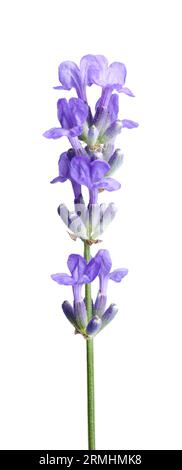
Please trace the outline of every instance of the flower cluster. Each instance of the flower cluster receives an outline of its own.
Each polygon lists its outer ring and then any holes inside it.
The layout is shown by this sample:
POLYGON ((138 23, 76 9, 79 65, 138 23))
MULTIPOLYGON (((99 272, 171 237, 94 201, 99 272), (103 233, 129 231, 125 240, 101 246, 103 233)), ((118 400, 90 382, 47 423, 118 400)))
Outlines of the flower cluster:
POLYGON ((53 274, 52 279, 61 285, 68 285, 72 286, 73 292, 73 307, 68 301, 64 301, 62 307, 65 314, 68 319, 73 325, 76 331, 86 336, 93 336, 106 326, 114 317, 117 312, 117 308, 115 304, 112 304, 105 310, 107 299, 107 285, 109 280, 111 279, 116 282, 120 282, 127 273, 127 269, 117 269, 111 272, 112 263, 108 250, 101 249, 91 261, 87 263, 84 257, 77 254, 71 254, 68 258, 67 264, 71 274, 61 273, 53 274), (89 322, 87 319, 87 314, 85 302, 82 293, 83 284, 91 283, 98 275, 99 281, 99 288, 97 296, 93 306, 93 315, 89 322))
MULTIPOLYGON (((101 55, 86 55, 81 59, 79 68, 74 62, 68 61, 62 62, 59 67, 59 77, 60 85, 53 88, 61 90, 70 90, 74 88, 77 94, 77 98, 73 97, 68 100, 64 98, 59 99, 57 103, 57 112, 59 127, 54 127, 46 131, 43 135, 47 138, 57 139, 66 136, 72 146, 60 155, 58 166, 58 175, 50 183, 64 182, 68 179, 72 186, 74 198, 74 210, 69 210, 65 204, 61 204, 58 208, 59 215, 70 231, 73 238, 79 238, 90 245, 99 242, 98 238, 115 217, 117 209, 113 202, 99 204, 99 193, 104 190, 111 192, 120 189, 120 183, 111 176, 118 169, 123 160, 123 155, 120 149, 115 148, 115 142, 116 138, 123 128, 131 129, 138 126, 137 122, 127 119, 119 119, 119 98, 118 93, 124 93, 130 97, 134 96, 131 90, 125 86, 126 74, 126 68, 124 64, 115 61, 109 65, 107 59, 101 55), (101 86, 101 95, 95 106, 95 111, 93 112, 87 100, 87 88, 93 85, 101 86), (88 200, 85 204, 82 192, 83 185, 88 189, 88 200)), ((64 274, 56 274, 51 277, 60 284, 72 286, 74 299, 73 306, 66 301, 62 304, 63 310, 66 316, 74 326, 77 332, 82 333, 85 337, 94 335, 104 327, 116 315, 117 307, 113 303, 106 310, 107 286, 109 278, 119 283, 127 273, 127 269, 120 269, 110 272, 111 266, 111 259, 107 250, 99 250, 95 257, 87 263, 85 259, 79 255, 73 254, 68 257, 68 267, 72 275, 64 274), (92 282, 97 276, 99 280, 99 291, 93 307, 93 313, 92 317, 88 322, 85 302, 82 296, 82 286, 92 282)))

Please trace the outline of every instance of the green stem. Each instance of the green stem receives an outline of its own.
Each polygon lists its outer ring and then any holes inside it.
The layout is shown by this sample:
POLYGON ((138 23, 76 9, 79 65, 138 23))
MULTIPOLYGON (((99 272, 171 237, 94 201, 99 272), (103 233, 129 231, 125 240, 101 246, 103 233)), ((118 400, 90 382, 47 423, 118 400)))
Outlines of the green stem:
MULTIPOLYGON (((95 450, 95 410, 94 387, 94 347, 93 340, 94 339, 90 338, 86 340, 87 354, 87 401, 88 423, 88 446, 89 450, 95 450)), ((85 284, 85 298, 86 302, 87 314, 88 322, 92 317, 92 307, 91 288, 91 284, 85 284)), ((90 247, 85 241, 84 246, 84 257, 88 263, 90 259, 90 247)))

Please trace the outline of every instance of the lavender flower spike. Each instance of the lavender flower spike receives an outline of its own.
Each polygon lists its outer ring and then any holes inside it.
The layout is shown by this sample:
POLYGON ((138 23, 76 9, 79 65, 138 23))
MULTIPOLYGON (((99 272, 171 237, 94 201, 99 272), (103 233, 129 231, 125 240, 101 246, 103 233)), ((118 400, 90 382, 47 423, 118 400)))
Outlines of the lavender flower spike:
MULTIPOLYGON (((59 125, 48 130, 44 134, 45 138, 56 139, 66 136, 71 147, 68 151, 65 147, 59 158, 57 175, 51 182, 52 184, 70 182, 72 193, 72 205, 70 211, 67 206, 67 201, 59 202, 58 213, 69 231, 69 235, 75 242, 79 237, 79 244, 83 244, 84 257, 79 254, 71 254, 67 261, 69 272, 52 274, 52 279, 60 285, 72 287, 73 299, 71 303, 66 300, 62 303, 63 313, 75 329, 75 333, 79 333, 86 340, 87 364, 87 399, 88 421, 88 450, 95 450, 94 379, 94 338, 110 323, 117 313, 118 309, 113 300, 107 306, 108 296, 108 285, 110 280, 119 283, 129 273, 125 267, 112 270, 112 261, 108 249, 100 249, 93 258, 91 254, 91 245, 102 242, 101 236, 116 214, 117 208, 114 202, 99 200, 100 194, 105 195, 104 190, 111 192, 119 189, 122 185, 111 176, 119 168, 123 161, 123 152, 115 146, 115 140, 124 128, 130 129, 138 127, 138 123, 119 115, 119 93, 123 93, 131 97, 134 96, 131 90, 125 86, 126 78, 126 66, 121 62, 115 61, 110 64, 104 55, 87 54, 81 58, 79 65, 72 61, 61 62, 59 69, 59 77, 60 85, 54 88, 64 91, 75 90, 78 97, 62 98, 57 101, 57 114, 59 125), (93 85, 97 85, 101 91, 99 99, 91 106, 87 98, 87 88, 93 85), (98 284, 97 298, 92 298, 93 292, 91 283, 96 280, 98 284)), ((70 197, 65 189, 65 197, 70 197)), ((115 236, 113 231, 111 237, 115 236)))

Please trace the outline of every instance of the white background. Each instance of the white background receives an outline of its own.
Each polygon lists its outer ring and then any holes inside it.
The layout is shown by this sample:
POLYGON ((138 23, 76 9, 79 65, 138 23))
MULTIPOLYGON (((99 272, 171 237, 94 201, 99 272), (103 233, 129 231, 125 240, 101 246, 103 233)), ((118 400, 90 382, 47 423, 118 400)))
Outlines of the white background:
MULTIPOLYGON (((123 188, 116 193, 106 195, 107 199, 115 201, 119 207, 117 217, 104 236, 103 247, 110 249, 114 267, 128 267, 129 274, 120 285, 110 283, 109 300, 119 304, 119 313, 113 323, 95 339, 96 413, 97 449, 181 449, 181 384, 182 291, 181 287, 182 255, 181 245, 182 235, 181 217, 182 179, 181 109, 182 105, 181 40, 181 1, 144 0, 80 1, 35 0, 1 2, 1 85, 0 89, 1 133, 0 219, 1 253, 1 326, 0 330, 1 386, 1 430, 0 443, 1 449, 87 449, 85 341, 79 336, 74 337, 72 328, 61 311, 61 302, 66 298, 71 298, 70 288, 61 288, 50 280, 50 273, 65 271, 67 257, 70 252, 82 253, 82 243, 69 240, 65 227, 57 215, 56 208, 62 200, 71 206, 70 184, 50 186, 50 179, 57 175, 57 163, 60 152, 68 147, 67 140, 49 141, 42 137, 43 131, 57 124, 56 101, 62 94, 51 87, 58 84, 57 69, 60 62, 69 59, 78 62, 81 56, 88 53, 105 54, 110 62, 115 60, 126 63, 128 72, 126 85, 134 91, 136 99, 120 96, 120 117, 138 120, 140 127, 134 131, 124 130, 117 143, 125 152, 125 161, 117 176, 123 188)), ((94 100, 98 92, 93 88, 90 95, 94 100)))

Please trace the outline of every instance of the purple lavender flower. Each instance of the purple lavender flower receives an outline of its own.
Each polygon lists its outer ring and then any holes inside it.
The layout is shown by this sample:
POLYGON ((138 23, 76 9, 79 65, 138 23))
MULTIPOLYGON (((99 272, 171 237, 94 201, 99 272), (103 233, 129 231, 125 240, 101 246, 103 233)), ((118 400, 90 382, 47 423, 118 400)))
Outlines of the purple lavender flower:
MULTIPOLYGON (((97 105, 96 114, 94 120, 94 124, 101 129, 104 127, 106 117, 108 108, 109 107, 113 108, 115 116, 117 118, 118 107, 118 103, 116 98, 111 100, 111 96, 114 89, 119 93, 122 92, 130 96, 134 96, 130 90, 124 86, 126 77, 126 68, 124 64, 118 62, 114 62, 108 66, 108 60, 103 56, 99 56, 98 67, 92 70, 91 77, 91 82, 102 87, 102 93, 98 104, 97 105)), ((87 57, 88 64, 91 56, 87 56, 87 57)))
POLYGON ((126 78, 126 68, 124 64, 119 62, 114 62, 109 65, 105 56, 101 55, 94 55, 90 54, 83 57, 80 62, 80 69, 73 61, 66 61, 61 63, 59 67, 59 79, 62 85, 55 87, 57 89, 69 90, 74 87, 79 98, 85 102, 87 102, 86 91, 86 87, 95 84, 102 87, 102 92, 101 97, 97 103, 96 108, 96 114, 93 123, 101 128, 106 117, 105 112, 107 109, 110 114, 109 108, 113 108, 115 116, 118 114, 118 101, 115 94, 111 99, 113 90, 124 93, 130 96, 134 96, 131 90, 124 86, 126 78))
POLYGON ((99 267, 99 263, 93 257, 87 265, 86 259, 81 256, 77 254, 71 254, 68 258, 67 264, 71 274, 70 276, 66 273, 58 273, 51 276, 54 281, 61 285, 68 285, 72 286, 74 299, 74 304, 73 309, 67 301, 62 304, 63 311, 67 317, 77 330, 84 333, 87 325, 87 314, 85 304, 82 297, 82 289, 83 285, 92 282, 98 274, 99 267))
MULTIPOLYGON (((117 120, 119 111, 119 98, 117 94, 112 94, 110 97, 107 108, 107 111, 104 116, 105 119, 103 119, 102 124, 102 128, 105 129, 110 126, 113 122, 117 120)), ((95 108, 96 112, 94 119, 94 122, 97 122, 97 118, 100 111, 101 104, 101 99, 100 97, 96 104, 95 108)), ((99 128, 99 124, 98 122, 98 126, 99 128)))
POLYGON ((77 254, 70 255, 67 262, 71 275, 64 273, 58 273, 51 276, 54 281, 61 285, 68 285, 72 286, 74 299, 73 306, 67 301, 63 301, 62 308, 65 315, 79 333, 83 334, 85 336, 95 336, 100 331, 113 319, 117 312, 117 308, 115 304, 111 304, 109 308, 105 310, 107 298, 107 282, 109 278, 116 282, 120 282, 122 278, 129 272, 125 269, 118 269, 110 273, 112 263, 108 250, 99 250, 95 257, 91 259, 89 263, 86 262, 85 258, 77 254), (93 315, 88 323, 87 314, 85 303, 82 296, 82 289, 83 285, 92 282, 99 275, 100 287, 93 309, 93 315))
POLYGON ((85 70, 87 70, 87 83, 90 85, 95 84, 100 86, 103 88, 109 87, 113 90, 117 90, 118 92, 122 92, 130 96, 134 96, 132 92, 128 88, 124 87, 125 82, 126 78, 126 68, 124 64, 119 62, 114 62, 109 65, 107 60, 104 56, 100 55, 95 56, 93 55, 87 55, 82 58, 82 62, 83 60, 85 65, 85 70))
POLYGON ((79 236, 84 246, 84 257, 77 254, 70 254, 67 263, 70 273, 56 273, 51 276, 54 281, 63 286, 71 286, 73 293, 73 302, 69 303, 66 299, 62 304, 62 310, 75 329, 75 333, 79 333, 86 339, 87 355, 87 388, 88 420, 88 436, 89 450, 95 449, 94 381, 94 361, 93 338, 109 324, 117 313, 118 309, 114 302, 107 306, 107 288, 109 279, 119 283, 129 271, 123 267, 112 271, 112 262, 108 250, 104 249, 99 250, 95 257, 91 258, 91 244, 100 242, 100 236, 115 216, 117 210, 114 202, 99 204, 98 200, 99 192, 103 190, 114 191, 120 188, 120 183, 111 177, 114 172, 121 164, 123 160, 123 155, 120 149, 115 148, 115 139, 124 127, 131 129, 138 126, 137 122, 127 119, 119 119, 119 100, 118 93, 124 93, 130 97, 134 96, 131 90, 125 86, 126 74, 126 66, 120 62, 114 62, 109 65, 105 56, 89 54, 82 57, 79 68, 75 62, 69 61, 62 62, 59 67, 59 77, 60 85, 53 88, 63 90, 76 89, 78 98, 72 98, 68 101, 64 98, 57 101, 57 113, 60 126, 51 128, 43 134, 46 138, 57 139, 65 135, 73 148, 63 152, 60 156, 58 164, 58 174, 50 183, 70 181, 74 195, 74 208, 70 211, 64 203, 60 204, 57 210, 60 217, 68 228, 70 237, 75 241, 79 236), (101 86, 101 95, 95 106, 95 116, 87 100, 87 87, 93 85, 101 86), (92 291, 90 283, 97 278, 99 283, 99 288, 96 299, 92 300, 92 291), (83 199, 82 186, 87 186, 89 197, 83 199), (85 299, 82 291, 85 284, 85 299))
POLYGON ((81 256, 77 254, 71 254, 68 258, 67 264, 71 274, 70 276, 66 273, 59 273, 51 275, 51 278, 56 282, 61 285, 71 285, 73 288, 75 301, 76 300, 80 299, 81 289, 84 284, 89 283, 93 281, 97 275, 100 268, 99 263, 95 258, 92 258, 90 262, 87 265, 86 259, 81 256))
POLYGON ((64 183, 66 180, 70 180, 73 189, 75 200, 78 200, 81 196, 81 185, 73 180, 72 179, 70 173, 70 165, 71 159, 75 156, 75 152, 73 149, 69 149, 67 152, 63 152, 60 156, 58 163, 58 165, 59 175, 52 180, 51 183, 54 184, 58 182, 64 183))
POLYGON ((116 282, 121 282, 124 276, 128 275, 128 270, 125 268, 120 268, 115 270, 111 272, 112 262, 110 255, 108 250, 102 249, 100 250, 99 250, 95 257, 95 261, 99 263, 100 266, 98 274, 99 280, 99 289, 98 293, 94 307, 94 314, 100 316, 98 317, 102 317, 106 305, 107 297, 107 288, 108 282, 110 279, 116 282))
POLYGON ((43 134, 47 138, 51 138, 55 139, 59 138, 63 136, 67 136, 69 138, 73 138, 80 135, 83 131, 85 122, 87 118, 88 112, 88 106, 81 99, 77 98, 72 98, 68 101, 64 98, 58 100, 57 105, 57 109, 58 119, 62 127, 55 127, 50 129, 43 134))
POLYGON ((101 188, 105 189, 108 191, 113 191, 119 189, 121 184, 112 178, 108 177, 104 177, 107 172, 109 171, 110 167, 107 162, 100 160, 96 160, 92 161, 88 158, 74 157, 71 162, 70 167, 70 174, 73 180, 79 183, 88 187, 90 194, 90 203, 93 204, 97 203, 98 189, 101 188))
POLYGON ((139 126, 136 122, 124 119, 125 120, 118 120, 119 106, 119 98, 117 94, 112 94, 110 97, 107 108, 103 109, 101 101, 102 101, 100 97, 98 101, 97 100, 96 107, 96 111, 94 119, 94 123, 97 125, 99 142, 104 142, 108 141, 111 142, 121 131, 123 127, 133 128, 139 126))
MULTIPOLYGON (((56 139, 66 135, 69 140, 72 148, 62 153, 59 159, 58 167, 59 171, 58 175, 50 183, 70 181, 73 189, 74 197, 74 210, 70 212, 65 204, 59 204, 58 213, 73 235, 82 239, 84 243, 98 241, 98 237, 104 230, 116 214, 116 206, 112 203, 98 205, 98 196, 100 188, 109 191, 120 189, 121 184, 110 176, 122 164, 123 156, 119 149, 115 150, 114 143, 116 137, 124 127, 131 129, 138 126, 137 122, 127 119, 118 119, 119 107, 119 100, 118 93, 122 92, 129 96, 135 96, 125 85, 126 75, 126 66, 120 62, 114 62, 109 65, 105 56, 88 54, 82 57, 79 68, 73 61, 62 62, 59 67, 59 76, 60 84, 56 89, 69 90, 75 88, 78 98, 72 98, 68 101, 64 98, 57 101, 57 111, 60 127, 55 127, 45 132, 44 137, 56 139), (96 104, 94 118, 87 102, 86 87, 94 84, 101 87, 101 96, 96 104), (89 193, 88 205, 85 204, 82 193, 82 186, 87 186, 89 193)), ((109 279, 120 282, 127 273, 127 269, 117 269, 111 272, 112 263, 108 250, 99 250, 96 256, 87 264, 85 259, 79 255, 70 255, 68 259, 68 267, 71 274, 59 273, 51 276, 59 284, 72 286, 74 299, 73 306, 66 301, 63 304, 63 312, 79 332, 86 336, 92 336, 98 333, 116 315, 117 307, 112 303, 106 310, 107 294, 107 287, 109 279), (82 285, 92 282, 98 274, 99 280, 99 291, 94 305, 92 317, 88 323, 85 303, 82 297, 82 285)))
MULTIPOLYGON (((58 162, 59 176, 55 177, 51 182, 51 183, 64 182, 68 179, 70 178, 69 167, 70 169, 70 159, 67 151, 61 154, 58 162)), ((75 155, 74 153, 73 151, 73 155, 75 155)))
POLYGON ((78 97, 84 101, 87 101, 86 92, 86 85, 90 86, 95 82, 95 78, 96 74, 100 74, 105 65, 105 61, 108 61, 104 56, 100 55, 91 55, 91 54, 83 57, 80 62, 80 69, 77 64, 71 61, 65 61, 61 63, 58 70, 59 76, 59 80, 62 85, 53 88, 57 89, 69 90, 75 87, 78 97))
POLYGON ((59 80, 62 84, 63 85, 56 86, 53 88, 58 89, 69 90, 73 88, 76 90, 78 97, 84 101, 86 100, 86 91, 84 87, 82 81, 83 83, 81 72, 77 64, 71 61, 63 61, 59 66, 58 72, 59 76, 59 80))
POLYGON ((114 62, 108 66, 108 62, 105 56, 101 55, 95 55, 89 54, 82 57, 80 64, 80 69, 74 62, 70 61, 66 61, 61 63, 59 67, 59 79, 62 84, 63 85, 54 87, 54 88, 58 89, 69 90, 74 87, 80 99, 86 100, 86 85, 90 86, 93 84, 99 85, 103 88, 108 86, 115 89, 119 92, 123 92, 129 95, 129 96, 133 96, 133 94, 128 88, 124 87, 126 76, 126 68, 124 64, 119 62, 114 62))
MULTIPOLYGON (((101 205, 94 203, 94 207, 86 208, 81 191, 80 176, 78 184, 73 178, 70 169, 71 162, 75 155, 74 151, 70 149, 68 152, 61 154, 58 164, 59 170, 59 175, 51 181, 51 183, 64 182, 68 179, 70 180, 73 188, 75 199, 74 198, 75 211, 69 211, 65 204, 61 204, 58 208, 58 213, 63 221, 72 232, 78 237, 85 239, 97 239, 104 231, 115 216, 117 209, 114 203, 102 204, 101 205)), ((92 202, 95 195, 96 202, 95 189, 90 189, 92 202)), ((95 162, 96 168, 103 166, 103 162, 99 163, 99 160, 97 164, 95 162)), ((106 170, 110 167, 104 163, 104 167, 106 170)), ((80 157, 82 163, 88 160, 84 159, 80 157)), ((89 178, 89 188, 91 184, 89 178)), ((82 168, 80 164, 78 168, 82 168)), ((106 182, 107 178, 105 178, 106 182)))
POLYGON ((116 282, 121 282, 124 276, 128 275, 128 270, 125 268, 120 268, 115 270, 111 272, 112 262, 110 255, 108 250, 104 249, 100 249, 102 250, 99 250, 95 257, 95 261, 100 264, 99 273, 98 272, 100 284, 99 289, 100 293, 106 295, 107 290, 107 286, 109 279, 110 279, 116 282))
MULTIPOLYGON (((109 118, 111 119, 110 124, 117 119, 118 111, 118 99, 115 94, 113 99, 112 95, 113 89, 120 93, 120 91, 130 96, 134 96, 131 90, 124 86, 126 78, 126 68, 124 64, 119 62, 114 62, 108 66, 108 60, 103 56, 99 56, 97 68, 93 69, 90 74, 90 82, 102 87, 102 93, 100 98, 96 105, 96 113, 94 118, 94 122, 95 126, 99 128, 100 131, 103 131, 106 127, 106 122, 109 118)), ((86 56, 87 63, 89 64, 91 56, 86 56)))
POLYGON ((109 100, 108 105, 104 107, 102 103, 102 97, 97 101, 96 106, 96 111, 94 119, 94 123, 98 131, 98 136, 99 142, 104 143, 108 141, 111 143, 124 127, 130 129, 138 127, 138 123, 134 121, 126 119, 120 120, 118 119, 119 107, 119 98, 117 94, 111 94, 109 100))
POLYGON ((107 288, 108 280, 111 279, 116 282, 120 282, 124 276, 128 273, 128 270, 124 268, 115 270, 110 272, 112 266, 112 262, 108 250, 99 250, 94 259, 99 265, 98 278, 99 276, 99 289, 95 303, 93 307, 93 314, 92 318, 89 322, 86 329, 86 334, 89 336, 94 336, 100 331, 108 324, 110 323, 115 316, 118 310, 117 306, 114 304, 112 304, 105 310, 107 299, 107 288))

